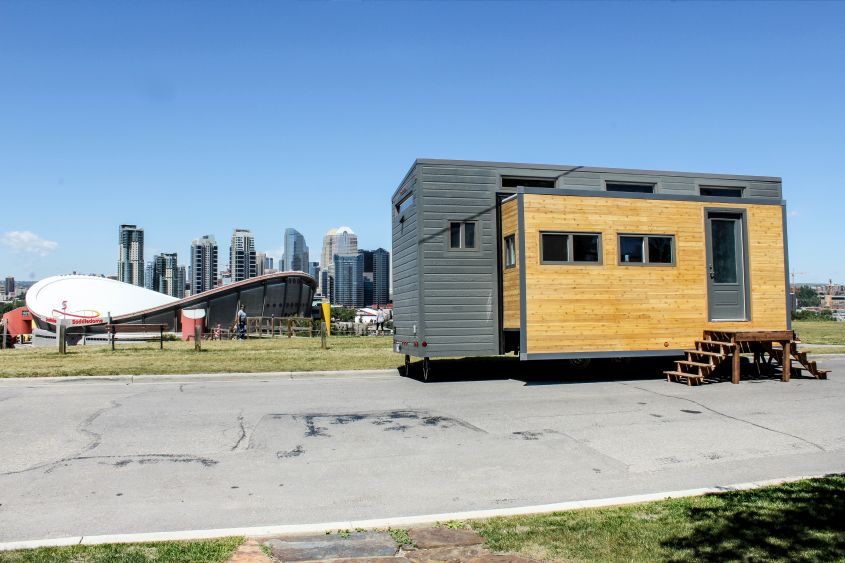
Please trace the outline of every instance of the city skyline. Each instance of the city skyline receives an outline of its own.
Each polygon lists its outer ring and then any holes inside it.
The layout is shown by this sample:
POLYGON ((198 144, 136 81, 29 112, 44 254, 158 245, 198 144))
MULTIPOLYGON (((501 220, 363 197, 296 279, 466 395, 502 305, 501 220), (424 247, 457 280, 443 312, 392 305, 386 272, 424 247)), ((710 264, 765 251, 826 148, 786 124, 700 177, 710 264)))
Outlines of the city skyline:
POLYGON ((28 211, 5 215, 0 230, 0 274, 27 281, 69 271, 110 272, 114 267, 113 228, 120 221, 146 227, 146 255, 175 251, 187 257, 187 242, 206 231, 225 239, 232 225, 251 224, 259 250, 279 259, 281 225, 294 225, 315 246, 328 226, 355 220, 356 232, 373 247, 390 248, 390 196, 417 157, 446 158, 781 176, 787 204, 790 266, 800 283, 845 279, 845 263, 832 244, 845 237, 839 209, 845 196, 837 165, 845 151, 845 111, 839 99, 845 80, 839 69, 845 41, 840 29, 845 3, 706 4, 489 4, 482 10, 471 4, 277 4, 253 10, 215 3, 199 13, 188 4, 3 3, 0 70, 8 87, 0 89, 0 153, 10 165, 0 167, 0 190, 28 211), (552 20, 584 22, 558 35, 533 31, 552 20), (525 78, 543 76, 541 87, 525 87, 525 78), (419 88, 417 75, 439 77, 419 88), (502 77, 505 68, 519 68, 519 77, 502 77), (708 29, 708 41, 690 30, 708 29), (38 200, 37 212, 23 201, 38 200), (410 74, 409 60, 420 68, 410 74))

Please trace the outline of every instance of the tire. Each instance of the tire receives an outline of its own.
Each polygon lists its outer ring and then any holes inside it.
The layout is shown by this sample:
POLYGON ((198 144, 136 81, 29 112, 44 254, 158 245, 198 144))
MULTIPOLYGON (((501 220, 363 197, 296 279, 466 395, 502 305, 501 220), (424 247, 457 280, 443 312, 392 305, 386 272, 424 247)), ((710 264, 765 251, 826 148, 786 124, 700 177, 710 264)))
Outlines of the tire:
POLYGON ((567 360, 569 367, 574 370, 579 371, 586 370, 590 365, 593 359, 589 358, 578 358, 567 360))

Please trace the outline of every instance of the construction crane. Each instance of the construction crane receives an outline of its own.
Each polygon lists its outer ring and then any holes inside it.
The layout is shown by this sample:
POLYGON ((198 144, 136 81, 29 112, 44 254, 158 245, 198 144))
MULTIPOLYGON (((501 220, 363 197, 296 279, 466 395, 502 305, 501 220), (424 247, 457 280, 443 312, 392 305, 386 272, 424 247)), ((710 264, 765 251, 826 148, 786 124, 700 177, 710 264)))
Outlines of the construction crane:
POLYGON ((791 272, 791 292, 793 293, 797 293, 796 287, 796 283, 795 279, 796 275, 805 275, 808 273, 806 272, 797 272, 793 269, 791 272))

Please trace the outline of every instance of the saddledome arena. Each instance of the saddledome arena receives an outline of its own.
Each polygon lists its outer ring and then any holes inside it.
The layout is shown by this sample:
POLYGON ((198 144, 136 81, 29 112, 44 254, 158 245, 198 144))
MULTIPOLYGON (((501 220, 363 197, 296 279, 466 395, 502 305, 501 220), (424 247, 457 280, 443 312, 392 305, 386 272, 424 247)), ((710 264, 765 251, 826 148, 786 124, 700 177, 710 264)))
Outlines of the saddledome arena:
POLYGON ((92 340, 105 339, 107 324, 160 324, 166 326, 165 332, 180 332, 183 311, 204 311, 205 326, 210 328, 219 325, 227 329, 233 324, 239 307, 243 305, 248 317, 310 317, 312 300, 316 287, 316 280, 303 272, 281 272, 248 279, 181 299, 143 288, 106 278, 80 275, 53 276, 38 282, 27 291, 26 303, 34 321, 33 342, 42 339, 54 340, 57 323, 64 319, 67 326, 68 344, 76 343, 84 336, 92 340))

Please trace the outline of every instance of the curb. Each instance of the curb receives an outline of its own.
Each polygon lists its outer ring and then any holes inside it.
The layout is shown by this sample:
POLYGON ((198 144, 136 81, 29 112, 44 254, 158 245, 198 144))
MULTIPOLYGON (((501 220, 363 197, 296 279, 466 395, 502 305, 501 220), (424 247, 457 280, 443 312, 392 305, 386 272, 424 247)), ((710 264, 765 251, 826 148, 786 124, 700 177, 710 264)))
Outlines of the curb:
POLYGON ((568 511, 582 509, 629 505, 685 497, 693 497, 716 493, 747 490, 827 476, 823 474, 798 476, 728 485, 655 493, 519 507, 376 519, 308 524, 265 526, 160 532, 99 535, 5 542, 0 542, 0 552, 14 550, 77 545, 100 545, 105 544, 197 540, 233 536, 266 537, 270 536, 316 534, 334 530, 375 529, 423 525, 454 520, 467 520, 568 511))
POLYGON ((395 368, 382 369, 323 371, 227 373, 121 375, 79 376, 27 377, 4 378, 0 377, 0 386, 7 385, 30 385, 60 383, 119 383, 123 384, 167 382, 222 381, 250 381, 270 379, 283 379, 298 380, 336 378, 341 379, 353 377, 358 378, 374 378, 398 374, 399 370, 395 368))

